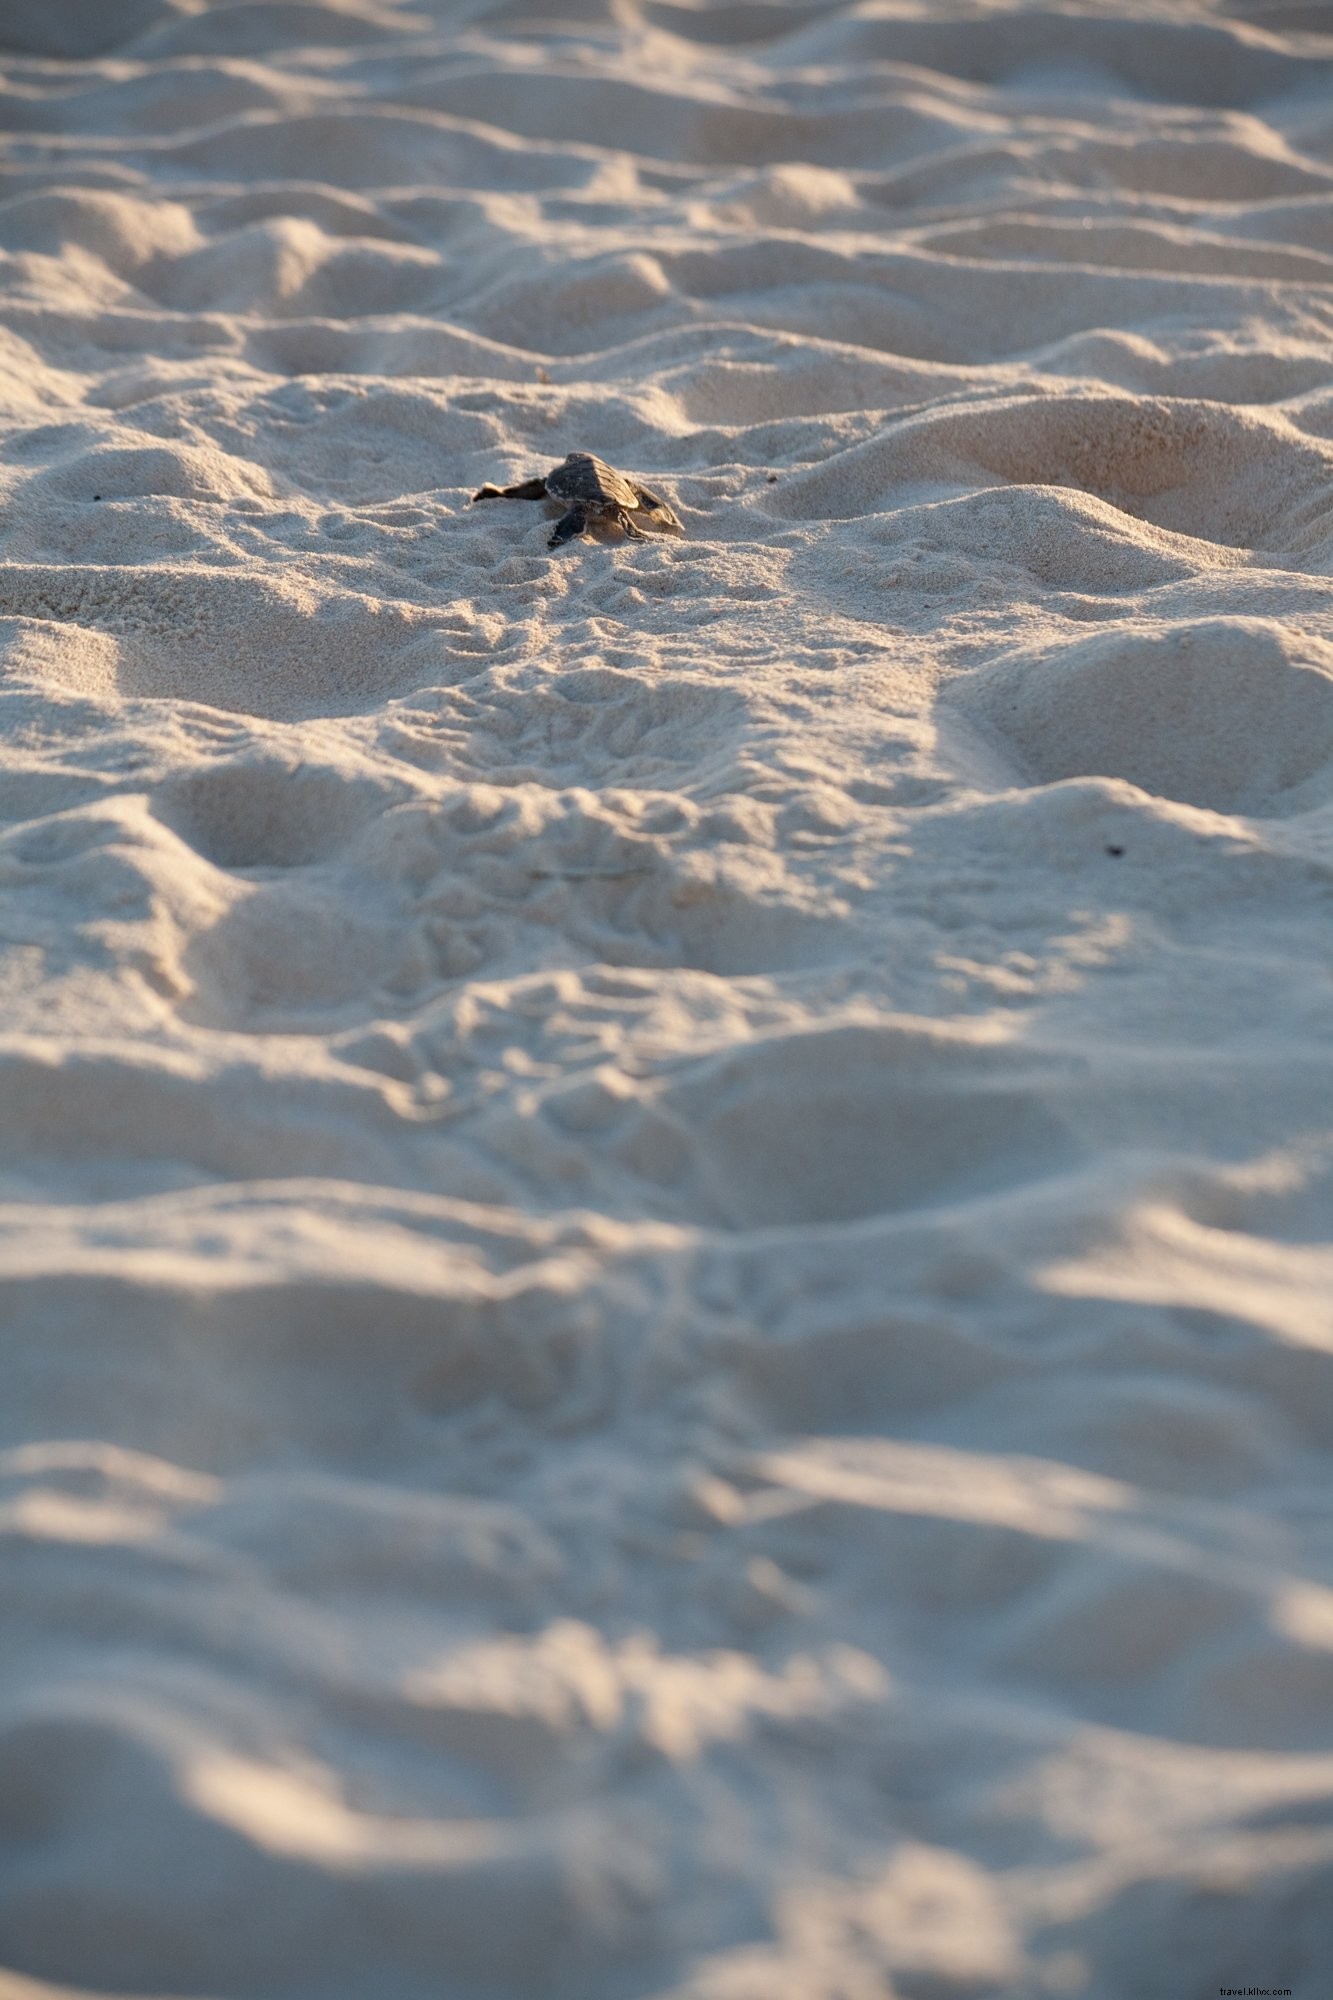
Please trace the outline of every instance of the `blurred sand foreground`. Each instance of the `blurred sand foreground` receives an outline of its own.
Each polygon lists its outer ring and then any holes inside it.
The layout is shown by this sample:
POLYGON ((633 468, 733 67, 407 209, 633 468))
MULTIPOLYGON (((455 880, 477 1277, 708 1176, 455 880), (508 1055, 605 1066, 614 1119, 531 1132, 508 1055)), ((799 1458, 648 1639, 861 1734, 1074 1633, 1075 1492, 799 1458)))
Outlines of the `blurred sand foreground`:
POLYGON ((1326 2000, 1333 1971, 1333 946, 1333 6, 714 0, 4 0, 0 10, 0 939, 0 1997, 106 1993, 239 2000, 1191 2000, 1250 1985, 1326 2000), (590 449, 662 490, 688 536, 546 548, 546 511, 467 495, 544 469, 590 449))

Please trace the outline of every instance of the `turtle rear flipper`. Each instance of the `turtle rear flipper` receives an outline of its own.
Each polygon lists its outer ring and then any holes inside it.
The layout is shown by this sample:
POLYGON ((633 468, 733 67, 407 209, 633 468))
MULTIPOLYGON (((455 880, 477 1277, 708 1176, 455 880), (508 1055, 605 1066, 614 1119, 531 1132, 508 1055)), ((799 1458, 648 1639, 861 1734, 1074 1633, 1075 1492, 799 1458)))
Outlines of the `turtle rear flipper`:
POLYGON ((588 516, 585 506, 575 503, 557 522, 548 540, 548 546, 554 548, 584 534, 588 524, 588 516))
POLYGON ((545 477, 538 477, 516 485, 502 489, 487 483, 472 496, 473 502, 501 497, 514 499, 539 500, 548 497, 545 477))

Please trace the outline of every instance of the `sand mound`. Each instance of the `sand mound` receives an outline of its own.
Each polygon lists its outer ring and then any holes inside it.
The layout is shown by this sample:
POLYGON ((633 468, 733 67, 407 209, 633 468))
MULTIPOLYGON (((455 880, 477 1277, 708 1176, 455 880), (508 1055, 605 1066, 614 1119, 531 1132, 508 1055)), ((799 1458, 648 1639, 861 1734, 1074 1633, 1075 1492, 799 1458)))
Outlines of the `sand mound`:
POLYGON ((1260 814, 1297 811, 1333 801, 1333 648, 1270 620, 1219 618, 1184 622, 1140 633, 1105 632, 1076 643, 1051 658, 1007 660, 967 681, 959 697, 965 712, 991 727, 1023 772, 1039 784, 1096 772, 1123 778, 1149 792, 1221 813, 1260 814))

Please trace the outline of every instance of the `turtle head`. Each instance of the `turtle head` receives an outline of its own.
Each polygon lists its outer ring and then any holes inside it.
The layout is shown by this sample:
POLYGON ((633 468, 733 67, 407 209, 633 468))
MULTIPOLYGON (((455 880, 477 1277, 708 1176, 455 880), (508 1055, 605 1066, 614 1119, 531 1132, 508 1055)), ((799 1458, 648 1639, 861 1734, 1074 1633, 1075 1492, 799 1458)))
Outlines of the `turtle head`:
POLYGON ((648 517, 649 524, 658 531, 679 535, 684 535, 684 527, 670 505, 654 492, 639 482, 635 482, 635 490, 638 497, 639 510, 648 517))

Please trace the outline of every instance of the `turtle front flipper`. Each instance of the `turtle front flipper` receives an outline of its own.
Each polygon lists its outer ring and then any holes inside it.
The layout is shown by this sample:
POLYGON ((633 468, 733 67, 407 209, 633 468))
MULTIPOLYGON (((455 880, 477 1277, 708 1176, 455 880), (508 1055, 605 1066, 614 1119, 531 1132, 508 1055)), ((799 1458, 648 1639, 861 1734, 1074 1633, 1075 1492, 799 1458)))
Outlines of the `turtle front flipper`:
POLYGON ((503 489, 487 483, 472 496, 473 502, 501 497, 505 498, 529 500, 540 500, 547 497, 546 480, 542 477, 538 477, 503 489))
POLYGON ((615 519, 628 538, 642 540, 648 539, 643 532, 635 523, 629 513, 621 509, 616 512, 615 519))
POLYGON ((588 525, 588 516, 585 507, 580 504, 575 504, 558 520, 549 538, 548 546, 553 548, 561 545, 584 534, 588 525))

